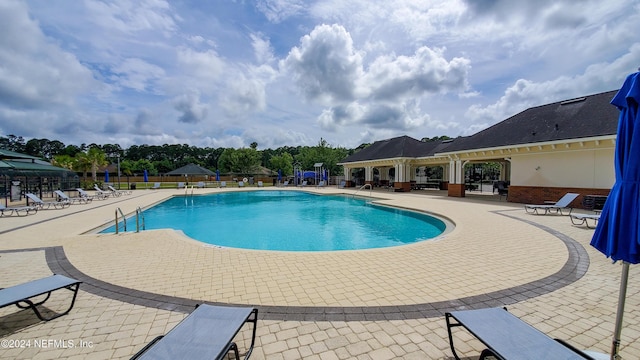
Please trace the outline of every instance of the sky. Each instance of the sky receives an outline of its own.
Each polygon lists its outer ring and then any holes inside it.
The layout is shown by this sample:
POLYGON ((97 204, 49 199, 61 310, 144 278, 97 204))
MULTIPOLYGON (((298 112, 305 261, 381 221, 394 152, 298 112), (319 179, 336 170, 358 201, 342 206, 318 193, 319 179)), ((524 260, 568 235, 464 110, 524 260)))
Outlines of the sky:
POLYGON ((200 147, 247 147, 255 141, 260 149, 318 144, 321 138, 334 147, 354 148, 361 144, 403 135, 416 138, 471 135, 533 106, 619 89, 626 76, 640 68, 640 0, 328 0, 324 1, 278 0, 237 1, 163 0, 1 0, 0 5, 0 135, 63 141, 66 145, 97 144, 141 145, 184 144, 200 147))

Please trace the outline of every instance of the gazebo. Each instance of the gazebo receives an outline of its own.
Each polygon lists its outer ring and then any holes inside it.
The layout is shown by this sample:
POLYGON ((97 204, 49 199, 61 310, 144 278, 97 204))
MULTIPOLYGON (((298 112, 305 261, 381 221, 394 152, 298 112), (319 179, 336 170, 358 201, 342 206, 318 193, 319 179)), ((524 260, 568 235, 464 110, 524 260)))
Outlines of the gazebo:
POLYGON ((184 176, 188 183, 188 177, 191 176, 215 177, 216 174, 212 171, 208 169, 202 167, 196 164, 191 163, 184 166, 169 172, 165 175, 172 176, 184 176))

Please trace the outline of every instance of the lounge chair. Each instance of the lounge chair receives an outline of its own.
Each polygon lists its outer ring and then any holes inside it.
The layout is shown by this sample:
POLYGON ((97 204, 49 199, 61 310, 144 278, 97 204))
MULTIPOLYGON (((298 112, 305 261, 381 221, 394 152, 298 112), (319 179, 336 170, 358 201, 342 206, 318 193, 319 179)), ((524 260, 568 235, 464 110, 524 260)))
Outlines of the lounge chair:
POLYGON ((325 185, 325 181, 323 180, 319 182, 316 186, 317 188, 320 187, 324 187, 325 185))
POLYGON ((56 209, 62 209, 71 205, 70 201, 66 200, 58 201, 44 201, 34 194, 30 193, 25 194, 38 209, 49 209, 52 205, 56 209))
POLYGON ((116 194, 109 191, 109 192, 103 190, 99 188, 97 184, 94 185, 94 191, 95 189, 96 193, 102 196, 108 197, 113 194, 114 196, 118 196, 122 194, 116 194))
POLYGON ((38 208, 34 206, 30 206, 8 207, 3 206, 5 205, 0 204, 0 216, 13 216, 11 215, 15 214, 18 216, 26 216, 28 215, 37 213, 38 208))
POLYGON ((82 188, 78 188, 76 189, 82 198, 83 197, 94 199, 103 200, 109 197, 111 193, 97 192, 92 195, 88 193, 83 189, 82 188))
POLYGON ((346 184, 346 181, 345 180, 341 180, 338 186, 338 188, 345 188, 346 184))
POLYGON ((485 308, 487 309, 453 311, 445 314, 450 347, 456 360, 460 360, 455 350, 452 328, 462 326, 484 344, 487 348, 480 353, 480 360, 490 357, 498 359, 589 359, 593 360, 595 353, 581 351, 563 341, 551 338, 502 308, 485 308))
POLYGON ((263 187, 264 186, 262 181, 258 181, 257 184, 258 187, 263 187))
POLYGON ((539 215, 538 210, 544 210, 545 215, 552 212, 558 214, 565 215, 570 215, 573 208, 569 205, 580 195, 575 193, 567 193, 559 200, 553 204, 546 204, 542 205, 528 204, 525 205, 525 211, 528 213, 534 213, 539 215), (565 214, 562 211, 569 208, 569 213, 565 214))
POLYGON ((185 183, 183 182, 179 182, 178 181, 177 186, 178 189, 185 188, 185 183))
POLYGON ((587 228, 591 228, 595 228, 600 217, 600 214, 579 214, 573 213, 575 214, 570 214, 570 218, 572 223, 575 225, 586 225, 587 228), (588 220, 593 220, 594 223, 593 227, 590 226, 588 220))
POLYGON ((221 181, 219 185, 220 188, 226 188, 227 184, 226 185, 226 181, 221 181))
POLYGON ((205 188, 205 183, 201 181, 197 183, 197 187, 200 188, 205 188))
MULTIPOLYGON (((132 191, 130 190, 118 190, 113 187, 114 186, 108 185, 108 189, 113 193, 118 193, 126 195, 131 195, 132 193, 132 191)), ((116 196, 118 196, 117 194, 116 196)))
POLYGON ((161 183, 157 182, 156 182, 151 189, 160 189, 161 187, 161 183))
POLYGON ((71 203, 72 204, 76 203, 81 204, 87 204, 93 200, 93 198, 80 196, 78 197, 70 197, 60 190, 55 190, 54 193, 58 196, 59 200, 67 201, 71 203))
POLYGON ((250 345, 245 354, 244 359, 248 359, 252 352, 255 342, 257 323, 258 309, 249 307, 238 307, 216 306, 202 304, 165 335, 156 338, 137 353, 130 359, 226 359, 229 352, 233 352, 236 359, 240 359, 237 345, 232 341, 242 327, 248 322, 253 323, 253 331, 250 345))
POLYGON ((244 181, 238 181, 238 187, 243 187, 245 186, 244 181))
POLYGON ((80 283, 80 281, 60 275, 54 275, 44 278, 21 284, 6 288, 0 289, 0 308, 11 305, 15 305, 22 309, 31 308, 38 318, 44 321, 49 321, 69 313, 73 307, 76 299, 80 283), (74 292, 70 307, 65 311, 54 315, 50 317, 44 317, 37 307, 48 300, 52 292, 63 288, 74 292), (38 302, 31 301, 32 298, 46 294, 45 298, 38 302))

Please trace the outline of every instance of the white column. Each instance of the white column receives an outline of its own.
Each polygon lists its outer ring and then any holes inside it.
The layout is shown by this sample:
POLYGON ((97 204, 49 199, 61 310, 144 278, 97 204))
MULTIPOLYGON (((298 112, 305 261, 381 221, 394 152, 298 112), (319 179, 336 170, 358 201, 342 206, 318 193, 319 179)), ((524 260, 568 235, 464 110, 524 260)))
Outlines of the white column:
POLYGON ((345 166, 343 166, 343 170, 345 178, 345 181, 350 181, 351 179, 351 168, 349 168, 345 166))

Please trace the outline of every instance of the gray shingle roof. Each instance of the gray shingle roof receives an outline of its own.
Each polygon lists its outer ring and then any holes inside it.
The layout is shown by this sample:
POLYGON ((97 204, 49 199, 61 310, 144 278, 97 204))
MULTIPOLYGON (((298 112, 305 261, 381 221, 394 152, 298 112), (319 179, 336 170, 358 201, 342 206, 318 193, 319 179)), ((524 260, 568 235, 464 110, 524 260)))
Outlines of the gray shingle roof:
POLYGON ((619 110, 610 103, 617 90, 607 92, 530 108, 471 136, 458 139, 449 146, 444 151, 448 152, 525 144, 612 135, 616 135, 619 110))
POLYGON ((515 145, 519 145, 611 135, 616 135, 619 110, 609 103, 618 90, 606 92, 530 108, 473 135, 465 137, 459 137, 451 141, 422 142, 408 136, 404 136, 378 141, 344 159, 343 163, 403 157, 427 157, 435 154, 515 145))

